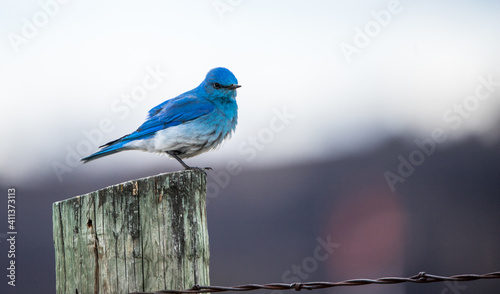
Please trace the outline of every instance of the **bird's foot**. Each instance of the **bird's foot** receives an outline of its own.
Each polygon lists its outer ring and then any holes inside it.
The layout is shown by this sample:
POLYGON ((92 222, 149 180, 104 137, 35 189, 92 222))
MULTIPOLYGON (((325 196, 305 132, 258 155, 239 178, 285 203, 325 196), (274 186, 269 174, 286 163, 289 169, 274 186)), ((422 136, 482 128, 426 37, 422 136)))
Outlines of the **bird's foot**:
POLYGON ((209 170, 211 171, 214 170, 210 167, 206 167, 202 168, 198 167, 190 167, 188 166, 184 168, 187 170, 200 170, 205 172, 209 170))

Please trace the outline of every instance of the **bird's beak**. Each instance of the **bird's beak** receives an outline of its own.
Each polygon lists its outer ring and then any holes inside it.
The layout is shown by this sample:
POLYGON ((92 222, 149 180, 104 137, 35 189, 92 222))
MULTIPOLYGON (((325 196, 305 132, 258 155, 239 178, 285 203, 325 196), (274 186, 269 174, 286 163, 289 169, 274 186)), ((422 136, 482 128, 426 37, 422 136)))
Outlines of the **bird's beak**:
POLYGON ((242 86, 237 84, 236 84, 232 84, 230 85, 226 88, 233 89, 231 90, 236 89, 242 86))

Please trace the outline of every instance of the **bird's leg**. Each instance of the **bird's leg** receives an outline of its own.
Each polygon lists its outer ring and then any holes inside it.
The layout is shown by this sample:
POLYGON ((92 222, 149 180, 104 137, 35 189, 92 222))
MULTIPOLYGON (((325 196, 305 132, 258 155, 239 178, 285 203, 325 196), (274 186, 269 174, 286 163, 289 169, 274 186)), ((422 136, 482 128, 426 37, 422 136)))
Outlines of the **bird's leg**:
POLYGON ((191 169, 193 168, 184 163, 178 155, 171 151, 166 151, 167 155, 168 154, 175 159, 186 169, 191 169))
MULTIPOLYGON (((200 169, 202 168, 195 167, 191 167, 184 163, 178 155, 173 151, 166 151, 167 155, 168 154, 175 159, 186 169, 191 170, 196 169, 200 169)), ((210 167, 205 167, 204 170, 212 170, 212 168, 210 167)))

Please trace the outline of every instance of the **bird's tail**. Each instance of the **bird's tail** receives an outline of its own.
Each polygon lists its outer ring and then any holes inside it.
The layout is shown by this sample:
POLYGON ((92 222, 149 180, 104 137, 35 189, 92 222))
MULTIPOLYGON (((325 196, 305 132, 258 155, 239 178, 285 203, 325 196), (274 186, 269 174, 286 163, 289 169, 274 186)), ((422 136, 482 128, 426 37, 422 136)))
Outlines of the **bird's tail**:
POLYGON ((127 143, 129 142, 125 141, 122 141, 123 138, 120 138, 120 139, 113 141, 99 147, 100 148, 104 148, 99 151, 95 153, 81 159, 82 162, 85 163, 102 157, 116 153, 122 151, 127 150, 129 149, 123 146, 127 143))

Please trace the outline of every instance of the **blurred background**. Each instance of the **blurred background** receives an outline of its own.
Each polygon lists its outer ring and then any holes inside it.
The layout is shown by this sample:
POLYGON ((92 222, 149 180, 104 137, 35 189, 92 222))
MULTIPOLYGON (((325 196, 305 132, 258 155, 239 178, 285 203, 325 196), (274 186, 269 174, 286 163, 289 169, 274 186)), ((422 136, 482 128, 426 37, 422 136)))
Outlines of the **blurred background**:
MULTIPOLYGON (((208 179, 208 213, 211 253, 211 280, 213 285, 278 282, 337 281, 348 279, 414 275, 421 271, 441 275, 500 271, 500 40, 498 36, 500 5, 498 1, 257 1, 231 0, 181 1, 5 1, 0 4, 0 115, 2 143, 0 147, 0 218, 5 224, 0 232, 0 267, 7 268, 7 188, 16 188, 17 229, 16 288, 8 286, 4 269, 0 293, 54 293, 55 285, 51 203, 129 180, 180 169, 179 163, 166 157, 138 152, 124 152, 83 165, 77 160, 96 151, 98 146, 132 132, 143 122, 149 109, 198 85, 212 67, 229 67, 243 87, 238 90, 239 122, 236 132, 220 149, 185 161, 191 166, 213 166, 208 179)), ((498 279, 472 282, 350 287, 316 291, 327 293, 497 293, 500 286, 498 279)))

